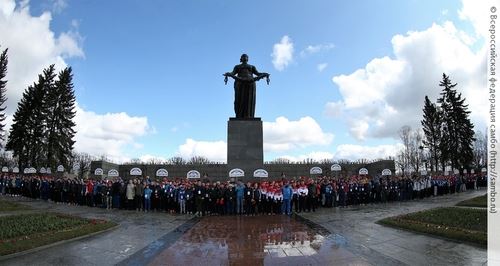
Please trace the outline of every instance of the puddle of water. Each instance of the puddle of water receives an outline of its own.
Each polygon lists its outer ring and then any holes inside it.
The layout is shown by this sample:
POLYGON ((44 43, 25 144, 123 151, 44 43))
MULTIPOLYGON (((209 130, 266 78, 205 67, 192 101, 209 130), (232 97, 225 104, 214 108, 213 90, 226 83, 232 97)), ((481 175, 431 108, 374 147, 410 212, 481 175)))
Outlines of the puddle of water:
POLYGON ((346 241, 341 235, 328 235, 326 231, 314 228, 292 217, 282 216, 258 216, 254 217, 236 216, 226 216, 224 217, 206 217, 201 220, 184 234, 174 243, 164 250, 159 252, 150 263, 150 265, 233 265, 252 265, 289 264, 294 265, 323 264, 330 264, 343 261, 352 263, 357 261, 362 264, 367 264, 344 248, 346 241))

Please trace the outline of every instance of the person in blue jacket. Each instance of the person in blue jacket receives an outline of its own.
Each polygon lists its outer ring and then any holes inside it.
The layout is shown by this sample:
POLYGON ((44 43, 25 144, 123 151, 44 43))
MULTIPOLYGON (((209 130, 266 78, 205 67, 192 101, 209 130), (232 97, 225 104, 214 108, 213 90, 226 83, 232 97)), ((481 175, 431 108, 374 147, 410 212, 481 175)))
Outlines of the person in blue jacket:
POLYGON ((180 212, 178 213, 182 214, 186 214, 186 195, 187 195, 186 191, 184 187, 184 185, 181 185, 178 191, 177 196, 177 201, 179 204, 179 208, 180 212))
POLYGON ((243 200, 244 196, 245 188, 244 184, 240 181, 238 181, 238 185, 236 187, 236 193, 237 205, 237 209, 236 213, 238 214, 242 214, 243 212, 243 200))
POLYGON ((291 207, 291 201, 293 193, 293 191, 288 182, 283 186, 282 191, 283 198, 282 207, 282 213, 287 215, 291 215, 292 214, 291 207))
POLYGON ((153 191, 150 189, 149 185, 147 185, 144 191, 145 208, 145 212, 149 211, 151 207, 151 196, 153 191))

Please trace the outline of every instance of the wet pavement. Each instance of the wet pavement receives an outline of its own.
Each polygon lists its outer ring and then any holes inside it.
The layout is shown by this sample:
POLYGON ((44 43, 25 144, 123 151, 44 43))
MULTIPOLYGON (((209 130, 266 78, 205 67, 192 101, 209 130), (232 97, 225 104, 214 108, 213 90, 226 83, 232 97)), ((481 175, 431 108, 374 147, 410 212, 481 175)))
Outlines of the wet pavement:
POLYGON ((186 215, 171 215, 164 213, 144 213, 132 211, 108 210, 78 206, 70 206, 25 199, 11 199, 17 201, 22 201, 38 210, 63 212, 90 218, 108 219, 119 223, 121 227, 108 232, 7 260, 0 260, 0 264, 11 265, 201 265, 486 265, 486 249, 465 244, 382 226, 374 223, 382 218, 441 206, 451 206, 462 200, 485 194, 486 190, 482 190, 415 201, 398 203, 379 204, 342 209, 338 208, 320 209, 313 213, 304 213, 291 217, 279 215, 247 216, 217 216, 198 218, 186 215))
POLYGON ((119 228, 90 237, 66 243, 24 255, 0 261, 0 265, 115 265, 152 243, 160 237, 175 230, 184 224, 193 217, 182 215, 169 215, 165 213, 148 213, 120 210, 109 210, 98 208, 92 208, 84 206, 72 206, 23 198, 2 197, 2 199, 12 200, 28 205, 41 212, 57 212, 70 214, 87 218, 104 219, 113 221, 119 224, 119 228))
POLYGON ((312 227, 293 217, 280 216, 240 216, 210 217, 203 218, 172 245, 152 255, 149 251, 139 252, 119 265, 285 265, 322 265, 343 264, 370 265, 367 261, 353 254, 342 246, 342 239, 337 239, 331 236, 327 231, 320 227, 312 227))
POLYGON ((431 208, 453 206, 460 201, 485 194, 487 190, 483 189, 478 191, 469 191, 462 193, 430 198, 414 201, 351 207, 344 209, 321 209, 313 213, 302 213, 301 217, 328 230, 331 234, 340 236, 345 240, 344 247, 359 257, 364 258, 374 265, 386 265, 387 259, 400 265, 487 265, 487 250, 483 248, 464 243, 444 239, 383 226, 374 222, 384 218, 418 211, 431 208))

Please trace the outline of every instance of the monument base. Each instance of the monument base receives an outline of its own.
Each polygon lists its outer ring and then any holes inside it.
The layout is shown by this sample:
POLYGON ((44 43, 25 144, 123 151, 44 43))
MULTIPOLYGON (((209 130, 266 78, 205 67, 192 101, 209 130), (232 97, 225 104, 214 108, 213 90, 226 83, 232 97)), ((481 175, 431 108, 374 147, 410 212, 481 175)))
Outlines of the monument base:
POLYGON ((228 172, 232 169, 238 168, 243 170, 245 174, 245 178, 253 178, 253 173, 255 170, 263 167, 263 133, 262 122, 260 118, 249 118, 247 119, 231 118, 228 122, 227 154, 228 172))

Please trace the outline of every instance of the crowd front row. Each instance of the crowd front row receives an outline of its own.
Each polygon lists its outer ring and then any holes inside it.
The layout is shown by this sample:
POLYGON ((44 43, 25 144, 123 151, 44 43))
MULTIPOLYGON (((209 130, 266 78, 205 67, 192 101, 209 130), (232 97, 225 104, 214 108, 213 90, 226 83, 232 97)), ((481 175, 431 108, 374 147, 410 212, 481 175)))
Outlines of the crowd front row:
POLYGON ((486 186, 486 175, 407 177, 371 177, 367 176, 304 178, 288 180, 239 183, 224 182, 194 181, 182 179, 155 181, 148 178, 124 181, 120 178, 109 180, 95 180, 57 179, 47 176, 27 176, 4 174, 0 176, 0 195, 22 196, 54 202, 95 207, 147 211, 166 212, 170 213, 203 215, 229 215, 288 214, 314 211, 319 207, 344 207, 361 204, 383 203, 393 201, 405 201, 419 199, 426 197, 462 192, 468 189, 476 189, 480 186, 486 186))

